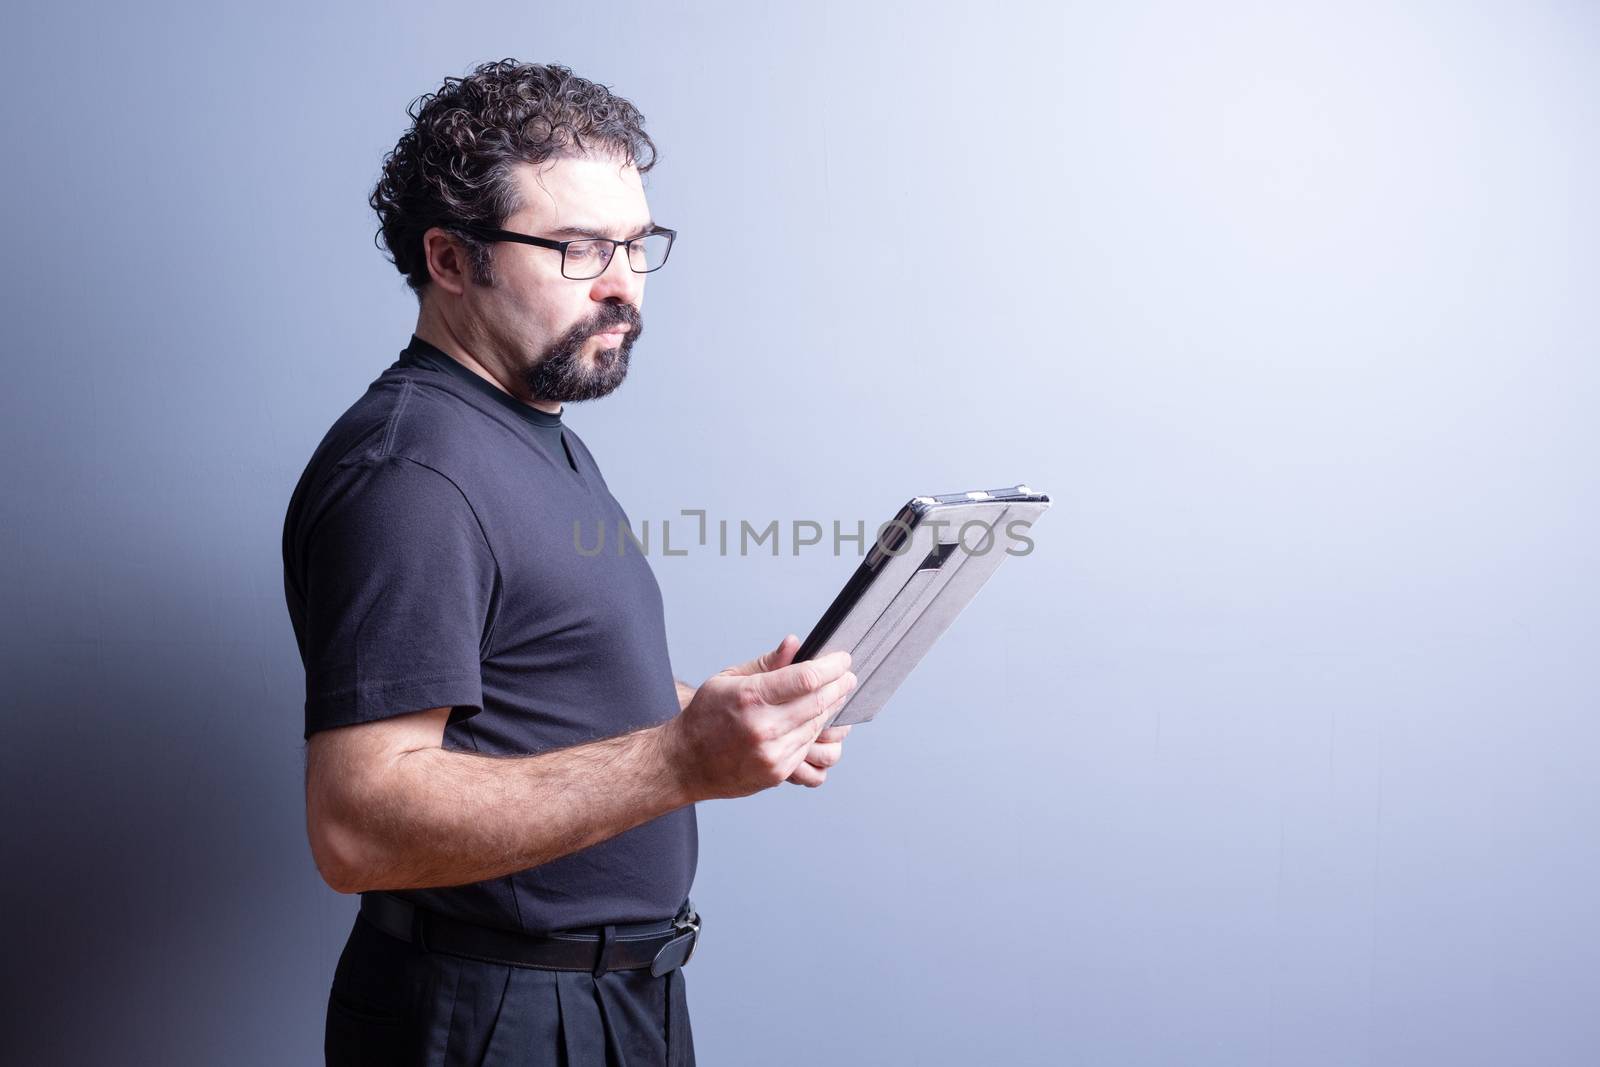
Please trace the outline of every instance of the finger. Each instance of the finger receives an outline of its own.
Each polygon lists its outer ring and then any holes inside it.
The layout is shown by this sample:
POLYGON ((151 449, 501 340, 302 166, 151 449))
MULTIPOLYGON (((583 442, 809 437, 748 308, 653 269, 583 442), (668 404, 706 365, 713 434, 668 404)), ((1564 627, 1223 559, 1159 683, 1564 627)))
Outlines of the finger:
POLYGON ((857 680, 853 672, 848 671, 814 691, 807 693, 775 708, 774 730, 781 735, 802 735, 805 746, 817 740, 843 702, 856 688, 857 680))
POLYGON ((787 634, 776 648, 744 663, 726 668, 722 673, 741 676, 765 673, 788 665, 800 644, 799 639, 793 634, 787 634))
POLYGON ((825 743, 821 742, 813 742, 806 756, 804 762, 819 769, 826 769, 836 764, 842 756, 842 742, 825 743))
MULTIPOLYGON (((783 759, 790 767, 790 775, 802 764, 807 762, 807 758, 818 743, 820 733, 841 709, 850 694, 846 691, 809 718, 803 718, 794 726, 776 738, 778 744, 788 753, 783 759)), ((826 745, 842 746, 842 742, 821 742, 826 745)))
POLYGON ((843 740, 848 734, 854 724, 830 726, 817 736, 817 742, 829 743, 843 740))
POLYGON ((790 664, 756 676, 755 683, 762 701, 770 706, 781 706, 815 692, 827 684, 835 681, 847 671, 850 663, 850 654, 842 649, 815 659, 790 664))
POLYGON ((815 767, 802 760, 795 770, 786 780, 791 783, 812 788, 820 786, 825 780, 827 771, 815 767))

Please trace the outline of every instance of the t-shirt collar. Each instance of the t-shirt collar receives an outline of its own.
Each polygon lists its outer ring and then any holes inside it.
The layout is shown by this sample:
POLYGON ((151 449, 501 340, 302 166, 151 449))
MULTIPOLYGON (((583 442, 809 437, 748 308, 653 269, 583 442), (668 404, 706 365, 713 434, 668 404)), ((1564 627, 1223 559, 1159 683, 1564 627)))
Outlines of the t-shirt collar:
POLYGON ((410 342, 401 354, 401 364, 407 366, 420 366, 452 374, 462 379, 510 409, 535 426, 546 427, 560 427, 563 423, 561 413, 550 413, 534 407, 507 393, 465 366, 447 353, 413 333, 410 342))

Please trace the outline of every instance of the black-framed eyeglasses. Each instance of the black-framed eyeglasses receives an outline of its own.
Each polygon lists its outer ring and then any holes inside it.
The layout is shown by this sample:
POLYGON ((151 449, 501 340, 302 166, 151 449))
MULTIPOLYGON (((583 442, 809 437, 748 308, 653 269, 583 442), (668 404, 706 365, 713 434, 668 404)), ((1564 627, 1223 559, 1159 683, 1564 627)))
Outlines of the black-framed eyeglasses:
POLYGON ((603 238, 587 238, 559 241, 477 224, 458 224, 451 227, 485 240, 517 242, 562 251, 562 276, 572 280, 588 280, 599 276, 605 272, 617 247, 625 246, 628 252, 627 262, 635 273, 647 273, 657 270, 666 262, 676 235, 676 230, 658 227, 646 234, 626 240, 603 238))

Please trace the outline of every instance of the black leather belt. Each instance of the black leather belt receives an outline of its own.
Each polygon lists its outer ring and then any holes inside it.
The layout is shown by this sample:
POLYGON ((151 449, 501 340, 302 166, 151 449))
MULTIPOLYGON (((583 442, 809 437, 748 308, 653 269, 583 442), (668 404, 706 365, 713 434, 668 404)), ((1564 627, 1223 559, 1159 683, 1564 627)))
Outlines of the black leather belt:
POLYGON ((698 940, 700 918, 687 898, 673 919, 646 923, 610 925, 592 928, 597 932, 559 931, 543 937, 468 923, 425 909, 386 892, 371 891, 361 894, 360 916, 384 932, 424 949, 490 962, 551 970, 589 971, 597 976, 607 971, 649 967, 652 975, 658 977, 689 962, 698 940))

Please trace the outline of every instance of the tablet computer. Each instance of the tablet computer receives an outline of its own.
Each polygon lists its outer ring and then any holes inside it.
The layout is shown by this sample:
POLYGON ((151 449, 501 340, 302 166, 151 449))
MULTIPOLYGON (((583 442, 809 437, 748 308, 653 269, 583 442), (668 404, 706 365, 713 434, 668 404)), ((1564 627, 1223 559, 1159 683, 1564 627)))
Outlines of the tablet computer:
POLYGON ((842 649, 850 652, 858 684, 827 725, 844 725, 870 721, 1008 555, 1029 555, 1034 544, 1027 530, 1050 504, 1049 497, 1024 485, 1007 488, 913 498, 880 528, 873 546, 797 651, 794 663, 842 649))

